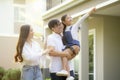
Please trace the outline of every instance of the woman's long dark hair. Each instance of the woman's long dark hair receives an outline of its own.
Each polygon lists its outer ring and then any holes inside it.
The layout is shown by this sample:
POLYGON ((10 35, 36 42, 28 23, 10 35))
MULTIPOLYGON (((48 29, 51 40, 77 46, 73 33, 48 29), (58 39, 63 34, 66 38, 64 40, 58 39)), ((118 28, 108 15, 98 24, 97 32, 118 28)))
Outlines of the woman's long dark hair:
POLYGON ((63 26, 64 26, 63 31, 63 35, 62 39, 64 46, 66 44, 66 40, 65 35, 66 24, 64 24, 64 22, 67 16, 67 14, 66 14, 62 16, 61 19, 63 26))
POLYGON ((18 42, 16 48, 16 55, 14 56, 15 60, 15 62, 23 62, 22 52, 24 44, 25 44, 25 40, 26 41, 29 34, 30 29, 30 25, 22 25, 20 30, 20 34, 18 42))

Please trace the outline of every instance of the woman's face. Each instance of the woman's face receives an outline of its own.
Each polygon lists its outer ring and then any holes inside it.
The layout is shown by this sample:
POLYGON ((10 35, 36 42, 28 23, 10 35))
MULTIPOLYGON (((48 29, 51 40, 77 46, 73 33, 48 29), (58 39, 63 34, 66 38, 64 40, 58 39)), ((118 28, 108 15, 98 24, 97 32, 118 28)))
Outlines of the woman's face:
POLYGON ((72 17, 69 15, 67 15, 65 19, 66 20, 62 22, 67 26, 70 26, 72 23, 72 17))
POLYGON ((28 37, 30 39, 32 39, 34 34, 33 29, 31 26, 30 29, 28 37))

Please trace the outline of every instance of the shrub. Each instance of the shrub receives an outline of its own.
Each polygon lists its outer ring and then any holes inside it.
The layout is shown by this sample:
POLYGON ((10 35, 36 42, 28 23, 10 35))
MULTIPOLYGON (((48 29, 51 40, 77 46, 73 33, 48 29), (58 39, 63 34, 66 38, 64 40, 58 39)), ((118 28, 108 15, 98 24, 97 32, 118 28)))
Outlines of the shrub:
POLYGON ((2 80, 2 76, 3 77, 5 72, 4 68, 0 67, 0 80, 2 80))
POLYGON ((21 73, 19 69, 8 69, 5 73, 5 74, 2 79, 3 80, 20 80, 20 77, 21 73))

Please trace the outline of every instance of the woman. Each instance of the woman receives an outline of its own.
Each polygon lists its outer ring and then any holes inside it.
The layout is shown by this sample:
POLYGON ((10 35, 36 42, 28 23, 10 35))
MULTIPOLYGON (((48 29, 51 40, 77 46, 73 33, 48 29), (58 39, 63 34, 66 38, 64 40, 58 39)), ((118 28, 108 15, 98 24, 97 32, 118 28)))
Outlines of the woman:
MULTIPOLYGON (((40 56, 41 58, 42 53, 41 49, 38 43, 32 40, 34 32, 33 31, 32 27, 29 25, 22 25, 20 30, 20 34, 18 42, 16 47, 16 51, 17 51, 15 56, 15 60, 16 62, 20 62, 24 64, 23 65, 21 75, 21 80, 43 80, 42 77, 41 71, 39 66, 40 60, 40 56)), ((48 52, 50 50, 46 50, 44 53, 48 52)))

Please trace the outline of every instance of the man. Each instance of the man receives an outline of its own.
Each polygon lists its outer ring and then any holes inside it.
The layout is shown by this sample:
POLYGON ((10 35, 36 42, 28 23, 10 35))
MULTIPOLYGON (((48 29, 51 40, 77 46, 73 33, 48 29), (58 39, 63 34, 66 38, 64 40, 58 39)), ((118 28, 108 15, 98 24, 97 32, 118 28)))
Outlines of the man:
MULTIPOLYGON (((69 57, 69 53, 66 51, 63 52, 62 49, 63 51, 64 47, 62 40, 61 34, 63 31, 63 25, 59 20, 55 19, 54 19, 50 21, 49 21, 48 25, 50 29, 50 31, 51 29, 53 33, 52 34, 48 36, 47 41, 47 46, 48 48, 51 47, 55 49, 49 53, 50 57, 51 57, 50 68, 49 67, 50 71, 51 80, 66 80, 66 76, 57 76, 56 73, 60 71, 62 68, 62 64, 61 57, 69 57)), ((73 66, 69 60, 70 71, 71 75, 75 76, 74 75, 73 70, 73 66)))

